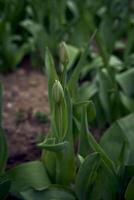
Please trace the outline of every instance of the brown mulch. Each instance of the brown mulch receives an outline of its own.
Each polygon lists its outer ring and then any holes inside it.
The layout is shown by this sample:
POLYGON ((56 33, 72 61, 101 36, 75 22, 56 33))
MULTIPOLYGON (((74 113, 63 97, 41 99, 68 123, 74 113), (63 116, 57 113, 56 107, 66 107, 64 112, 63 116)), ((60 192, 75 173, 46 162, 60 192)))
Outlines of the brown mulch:
POLYGON ((46 77, 38 71, 28 70, 22 68, 14 72, 7 75, 0 75, 0 81, 2 81, 4 88, 4 95, 3 122, 3 126, 5 130, 7 138, 9 150, 9 159, 8 164, 9 166, 15 164, 25 161, 30 160, 37 158, 40 154, 39 150, 35 146, 37 137, 39 137, 40 133, 45 135, 48 130, 49 123, 42 123, 36 118, 36 113, 42 113, 48 116, 49 111, 48 100, 47 95, 48 97, 47 88, 47 81, 46 77))

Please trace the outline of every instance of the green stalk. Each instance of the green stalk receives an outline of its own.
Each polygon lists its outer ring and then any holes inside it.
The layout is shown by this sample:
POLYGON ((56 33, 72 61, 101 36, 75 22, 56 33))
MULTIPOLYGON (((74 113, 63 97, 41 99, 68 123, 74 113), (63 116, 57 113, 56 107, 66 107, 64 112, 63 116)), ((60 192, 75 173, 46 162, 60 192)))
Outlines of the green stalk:
POLYGON ((113 169, 112 170, 115 174, 114 163, 111 161, 113 160, 110 160, 104 151, 101 147, 99 144, 98 146, 98 144, 90 132, 88 131, 89 144, 94 151, 100 153, 102 157, 102 158, 106 164, 111 168, 109 169, 113 169))
POLYGON ((62 130, 63 132, 62 122, 63 118, 62 120, 62 109, 61 105, 58 105, 58 110, 59 112, 57 116, 58 116, 59 132, 59 136, 60 142, 63 137, 62 134, 63 134, 62 130))
POLYGON ((112 161, 107 155, 101 147, 96 141, 91 133, 88 128, 87 112, 87 111, 85 108, 85 114, 86 112, 85 117, 85 124, 86 128, 85 126, 87 132, 89 145, 90 145, 92 149, 96 152, 100 153, 100 156, 101 154, 103 160, 109 167, 112 171, 114 174, 115 172, 114 163, 112 161))

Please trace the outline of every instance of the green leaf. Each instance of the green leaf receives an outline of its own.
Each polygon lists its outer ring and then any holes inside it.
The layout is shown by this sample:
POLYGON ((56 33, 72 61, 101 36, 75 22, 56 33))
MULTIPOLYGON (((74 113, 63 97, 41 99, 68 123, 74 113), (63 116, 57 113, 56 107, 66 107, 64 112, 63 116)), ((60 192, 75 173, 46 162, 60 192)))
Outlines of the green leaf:
POLYGON ((45 169, 43 165, 40 161, 34 161, 30 162, 24 163, 13 168, 8 171, 7 172, 7 177, 12 181, 11 192, 12 193, 16 195, 19 195, 20 193, 21 192, 28 189, 32 187, 33 188, 37 190, 41 190, 46 188, 50 185, 50 181, 47 174, 45 169))
POLYGON ((100 157, 98 153, 95 153, 87 157, 86 158, 83 163, 80 167, 80 168, 76 177, 76 193, 79 200, 85 200, 87 197, 88 199, 87 195, 89 191, 88 190, 90 185, 93 184, 95 178, 95 174, 99 166, 100 162, 100 157))
POLYGON ((44 165, 49 176, 52 183, 56 183, 56 156, 55 152, 43 150, 42 154, 41 159, 44 165))
POLYGON ((128 200, 133 200, 134 198, 134 176, 129 183, 125 194, 125 199, 128 200))
POLYGON ((73 133, 72 125, 73 117, 72 104, 70 95, 68 90, 66 88, 65 91, 65 96, 67 108, 67 123, 68 121, 67 129, 64 140, 67 141, 68 141, 68 145, 64 152, 63 157, 63 158, 60 163, 61 169, 60 177, 62 185, 63 184, 67 184, 74 180, 75 174, 76 173, 75 162, 74 148, 73 133), (70 170, 68 170, 68 165, 70 168, 70 170))
POLYGON ((80 53, 79 49, 71 45, 66 44, 66 46, 69 58, 69 62, 67 66, 67 69, 69 69, 73 66, 75 62, 78 58, 80 54, 80 53))
POLYGON ((98 76, 98 83, 99 87, 98 90, 99 94, 100 102, 104 111, 107 121, 109 122, 111 121, 111 117, 110 102, 110 93, 109 93, 112 88, 112 83, 111 78, 107 70, 105 69, 101 69, 103 70, 99 71, 98 76))
MULTIPOLYGON (((87 113, 87 109, 85 109, 84 116, 84 123, 83 121, 84 125, 83 124, 85 133, 82 133, 87 135, 87 137, 85 136, 82 137, 85 137, 86 140, 86 137, 89 144, 89 147, 95 152, 100 153, 101 157, 105 163, 109 166, 109 167, 114 173, 114 164, 107 154, 103 149, 96 141, 91 133, 88 128, 88 122, 87 113)), ((86 146, 87 148, 87 143, 86 146)), ((90 101, 89 102, 90 104, 90 101)))
POLYGON ((123 94, 125 93, 121 92, 120 91, 120 95, 122 102, 127 109, 131 112, 134 112, 134 97, 133 99, 123 94))
POLYGON ((87 116, 86 117, 88 104, 87 102, 83 107, 82 109, 81 116, 81 121, 80 134, 79 143, 79 147, 78 152, 81 156, 86 157, 89 153, 90 148, 89 148, 90 146, 89 145, 87 131, 87 126, 86 128, 87 123, 85 123, 85 120, 87 119, 85 119, 87 116))
POLYGON ((111 200, 115 199, 117 190, 118 188, 118 184, 117 179, 115 175, 104 162, 102 158, 101 160, 101 155, 97 153, 90 154, 92 155, 87 156, 80 168, 77 175, 76 180, 76 193, 79 200, 84 200, 91 199, 98 200, 102 199, 107 200, 107 199, 111 200))
POLYGON ((67 147, 68 143, 69 142, 63 141, 65 142, 55 143, 55 138, 49 138, 43 142, 38 144, 37 146, 42 149, 45 149, 49 151, 56 152, 62 151, 67 147))
POLYGON ((97 85, 96 84, 94 80, 92 83, 85 82, 85 83, 81 85, 78 89, 78 98, 81 99, 89 99, 96 95, 96 94, 98 91, 97 85))
POLYGON ((62 186, 57 187, 53 185, 48 188, 48 189, 40 191, 35 191, 37 190, 30 189, 21 193, 21 195, 24 199, 25 200, 44 200, 42 199, 51 200, 76 200, 76 199, 73 193, 68 190, 61 187, 62 186))
POLYGON ((101 138, 100 143, 100 144, 104 150, 113 161, 117 164, 120 157, 120 154, 122 149, 122 145, 125 144, 124 157, 123 165, 124 164, 133 165, 134 163, 134 150, 133 146, 134 142, 134 133, 133 135, 134 129, 134 114, 131 114, 127 116, 116 121, 104 134, 101 138))
POLYGON ((132 68, 128 70, 117 75, 116 77, 117 81, 124 92, 128 97, 134 98, 134 92, 133 88, 134 82, 134 69, 132 68))

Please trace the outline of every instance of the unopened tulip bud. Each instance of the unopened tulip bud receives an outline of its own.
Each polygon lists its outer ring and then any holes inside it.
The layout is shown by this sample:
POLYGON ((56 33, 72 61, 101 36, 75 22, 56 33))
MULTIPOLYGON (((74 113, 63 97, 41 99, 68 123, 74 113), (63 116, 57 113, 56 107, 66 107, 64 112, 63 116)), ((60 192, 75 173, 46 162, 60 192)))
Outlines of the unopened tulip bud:
POLYGON ((59 52, 60 62, 65 66, 68 64, 69 60, 69 58, 66 46, 65 42, 61 42, 59 48, 59 52))
POLYGON ((55 82, 53 86, 52 92, 54 100, 58 105, 60 103, 64 95, 64 93, 61 83, 57 80, 55 80, 55 82))

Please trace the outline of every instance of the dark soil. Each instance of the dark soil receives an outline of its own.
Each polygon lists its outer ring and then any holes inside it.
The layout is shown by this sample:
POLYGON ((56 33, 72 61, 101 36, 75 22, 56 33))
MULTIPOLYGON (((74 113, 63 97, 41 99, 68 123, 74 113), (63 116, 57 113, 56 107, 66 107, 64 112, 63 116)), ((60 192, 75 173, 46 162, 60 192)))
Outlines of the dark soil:
POLYGON ((9 150, 9 154, 8 167, 12 165, 37 158, 40 154, 39 150, 36 147, 36 141, 40 134, 46 134, 48 130, 49 124, 46 116, 46 123, 41 121, 39 115, 48 116, 49 110, 48 102, 47 95, 48 97, 47 90, 47 81, 46 77, 38 71, 28 70, 21 68, 15 72, 8 75, 0 75, 0 79, 4 86, 4 98, 3 121, 3 126, 5 130, 7 138, 9 150))

